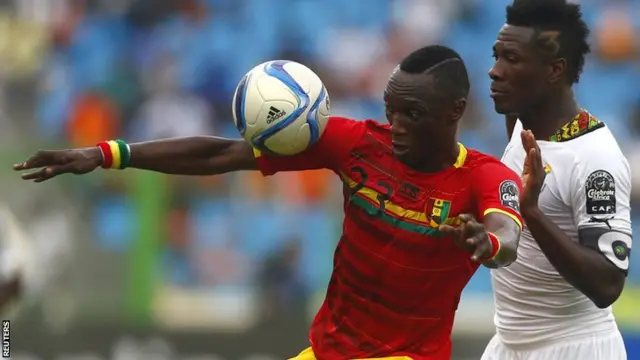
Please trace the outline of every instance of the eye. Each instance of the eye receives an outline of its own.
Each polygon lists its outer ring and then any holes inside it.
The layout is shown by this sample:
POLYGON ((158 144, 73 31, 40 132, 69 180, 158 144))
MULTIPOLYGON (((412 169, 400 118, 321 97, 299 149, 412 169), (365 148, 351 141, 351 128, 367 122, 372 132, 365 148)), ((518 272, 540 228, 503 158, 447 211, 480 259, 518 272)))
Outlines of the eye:
POLYGON ((420 111, 414 110, 412 110, 408 112, 409 117, 413 120, 419 120, 422 114, 420 111))

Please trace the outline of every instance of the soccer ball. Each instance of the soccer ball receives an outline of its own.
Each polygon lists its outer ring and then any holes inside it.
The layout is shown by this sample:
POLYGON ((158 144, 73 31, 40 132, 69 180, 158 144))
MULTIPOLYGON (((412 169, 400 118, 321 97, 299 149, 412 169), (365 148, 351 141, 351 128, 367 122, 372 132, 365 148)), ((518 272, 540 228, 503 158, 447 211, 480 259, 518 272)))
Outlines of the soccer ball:
POLYGON ((244 76, 236 88, 233 99, 233 117, 237 128, 245 140, 258 150, 283 155, 293 155, 301 152, 318 141, 326 126, 330 110, 329 96, 320 78, 308 67, 292 61, 277 60, 263 63, 255 67, 244 76))

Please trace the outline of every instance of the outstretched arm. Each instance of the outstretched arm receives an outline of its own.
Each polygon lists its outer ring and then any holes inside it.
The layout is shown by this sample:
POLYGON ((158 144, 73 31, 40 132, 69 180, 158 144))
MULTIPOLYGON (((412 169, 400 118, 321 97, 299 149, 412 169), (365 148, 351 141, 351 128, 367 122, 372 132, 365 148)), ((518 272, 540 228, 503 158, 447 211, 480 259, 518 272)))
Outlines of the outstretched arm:
POLYGON ((196 137, 181 138, 161 140, 131 144, 131 167, 170 174, 199 175, 213 175, 242 170, 258 170, 258 165, 252 148, 245 140, 235 140, 217 137, 200 136, 196 137))
MULTIPOLYGON (((223 138, 202 136, 169 139, 129 144, 130 158, 129 167, 154 171, 170 174, 199 175, 211 175, 240 170, 253 170, 259 168, 250 145, 243 140, 235 140, 223 138)), ((105 160, 102 151, 99 147, 77 149, 57 150, 42 150, 22 163, 14 165, 14 169, 19 171, 37 169, 22 175, 22 179, 42 182, 64 173, 84 174, 92 171, 103 164, 105 160)))
POLYGON ((592 300, 594 304, 600 308, 606 308, 616 301, 623 289, 629 264, 629 255, 632 241, 629 203, 630 175, 628 166, 622 155, 608 154, 599 149, 589 158, 588 163, 580 163, 572 164, 570 194, 566 202, 571 206, 575 222, 578 228, 579 241, 575 242, 540 210, 537 202, 544 179, 544 171, 539 149, 532 134, 524 130, 522 136, 527 156, 523 177, 525 189, 522 204, 522 214, 529 230, 549 261, 564 279, 592 300), (604 154, 600 159, 598 152, 604 154))
POLYGON ((120 145, 87 148, 62 150, 46 150, 40 151, 22 163, 14 165, 15 171, 35 170, 22 175, 22 179, 42 182, 64 173, 85 174, 111 162, 116 163, 110 158, 129 159, 128 167, 154 171, 169 174, 194 175, 214 175, 243 170, 259 170, 267 176, 282 171, 294 171, 336 167, 338 162, 345 158, 363 133, 365 128, 362 122, 343 118, 331 117, 321 138, 316 144, 303 152, 292 156, 272 156, 259 153, 243 140, 237 140, 208 136, 176 138, 129 144, 120 143, 120 145), (119 156, 113 156, 115 151, 119 156))

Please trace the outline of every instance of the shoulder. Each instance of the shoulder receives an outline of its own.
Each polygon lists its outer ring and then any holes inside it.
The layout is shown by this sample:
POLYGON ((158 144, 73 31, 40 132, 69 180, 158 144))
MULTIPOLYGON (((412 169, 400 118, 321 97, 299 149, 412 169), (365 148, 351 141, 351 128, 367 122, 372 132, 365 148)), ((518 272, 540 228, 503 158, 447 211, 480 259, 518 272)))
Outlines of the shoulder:
POLYGON ((566 160, 565 164, 570 165, 567 161, 571 161, 574 166, 573 176, 587 176, 595 172, 602 171, 608 172, 617 178, 630 178, 631 174, 630 166, 613 135, 608 128, 604 127, 573 140, 562 143, 570 153, 571 157, 566 160))
POLYGON ((488 186, 493 187, 497 185, 501 188, 517 189, 521 187, 521 183, 520 176, 514 171, 495 157, 470 148, 467 155, 467 160, 464 166, 470 170, 469 179, 472 183, 472 187, 478 189, 483 189, 488 186))
POLYGON ((347 124, 345 125, 340 125, 343 129, 344 134, 356 140, 354 141, 354 145, 361 150, 368 148, 386 151, 391 151, 391 147, 390 124, 386 123, 381 123, 373 119, 357 120, 346 118, 330 118, 334 121, 347 124))
POLYGON ((615 163, 618 165, 624 165, 628 167, 628 162, 615 138, 608 128, 604 127, 574 140, 566 143, 572 150, 577 160, 582 163, 587 162, 598 162, 615 163))
POLYGON ((357 134, 363 134, 366 132, 389 132, 390 124, 383 124, 371 119, 361 120, 345 117, 332 116, 328 118, 327 127, 327 131, 334 132, 357 134))
POLYGON ((479 151, 474 149, 467 149, 467 158, 465 162, 465 166, 471 169, 474 174, 478 175, 483 174, 487 172, 498 171, 504 171, 508 173, 516 173, 512 170, 500 160, 493 156, 479 151))

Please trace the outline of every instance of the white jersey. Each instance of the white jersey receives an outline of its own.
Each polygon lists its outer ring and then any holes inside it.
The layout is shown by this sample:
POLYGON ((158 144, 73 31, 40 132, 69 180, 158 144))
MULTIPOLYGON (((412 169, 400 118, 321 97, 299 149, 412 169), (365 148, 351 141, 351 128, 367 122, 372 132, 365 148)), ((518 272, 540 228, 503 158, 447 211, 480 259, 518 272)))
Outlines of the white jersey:
MULTIPOLYGON (((44 231, 27 232, 9 208, 0 203, 0 282, 7 282, 20 278, 24 297, 37 300, 46 290, 55 285, 55 281, 63 271, 71 253, 71 244, 68 240, 69 236, 65 233, 65 229, 50 223, 45 224, 44 231), (53 236, 48 232, 53 229, 57 230, 59 236, 53 236)), ((38 226, 34 226, 33 230, 37 230, 38 226)))
MULTIPOLYGON (((578 242, 578 231, 587 227, 610 227, 625 234, 622 241, 603 235, 594 246, 614 264, 624 271, 628 271, 631 241, 630 201, 631 183, 630 167, 609 129, 604 126, 568 141, 556 142, 538 141, 547 176, 539 200, 539 206, 543 213, 570 237, 578 242)), ((591 300, 567 282, 549 262, 525 226, 520 241, 517 261, 510 266, 492 271, 492 281, 495 292, 495 322, 498 337, 507 346, 534 345, 572 336, 582 336, 618 330, 611 308, 601 309, 595 306, 591 300)), ((502 159, 507 166, 518 173, 522 173, 525 154, 520 135, 522 124, 518 121, 502 159)))

